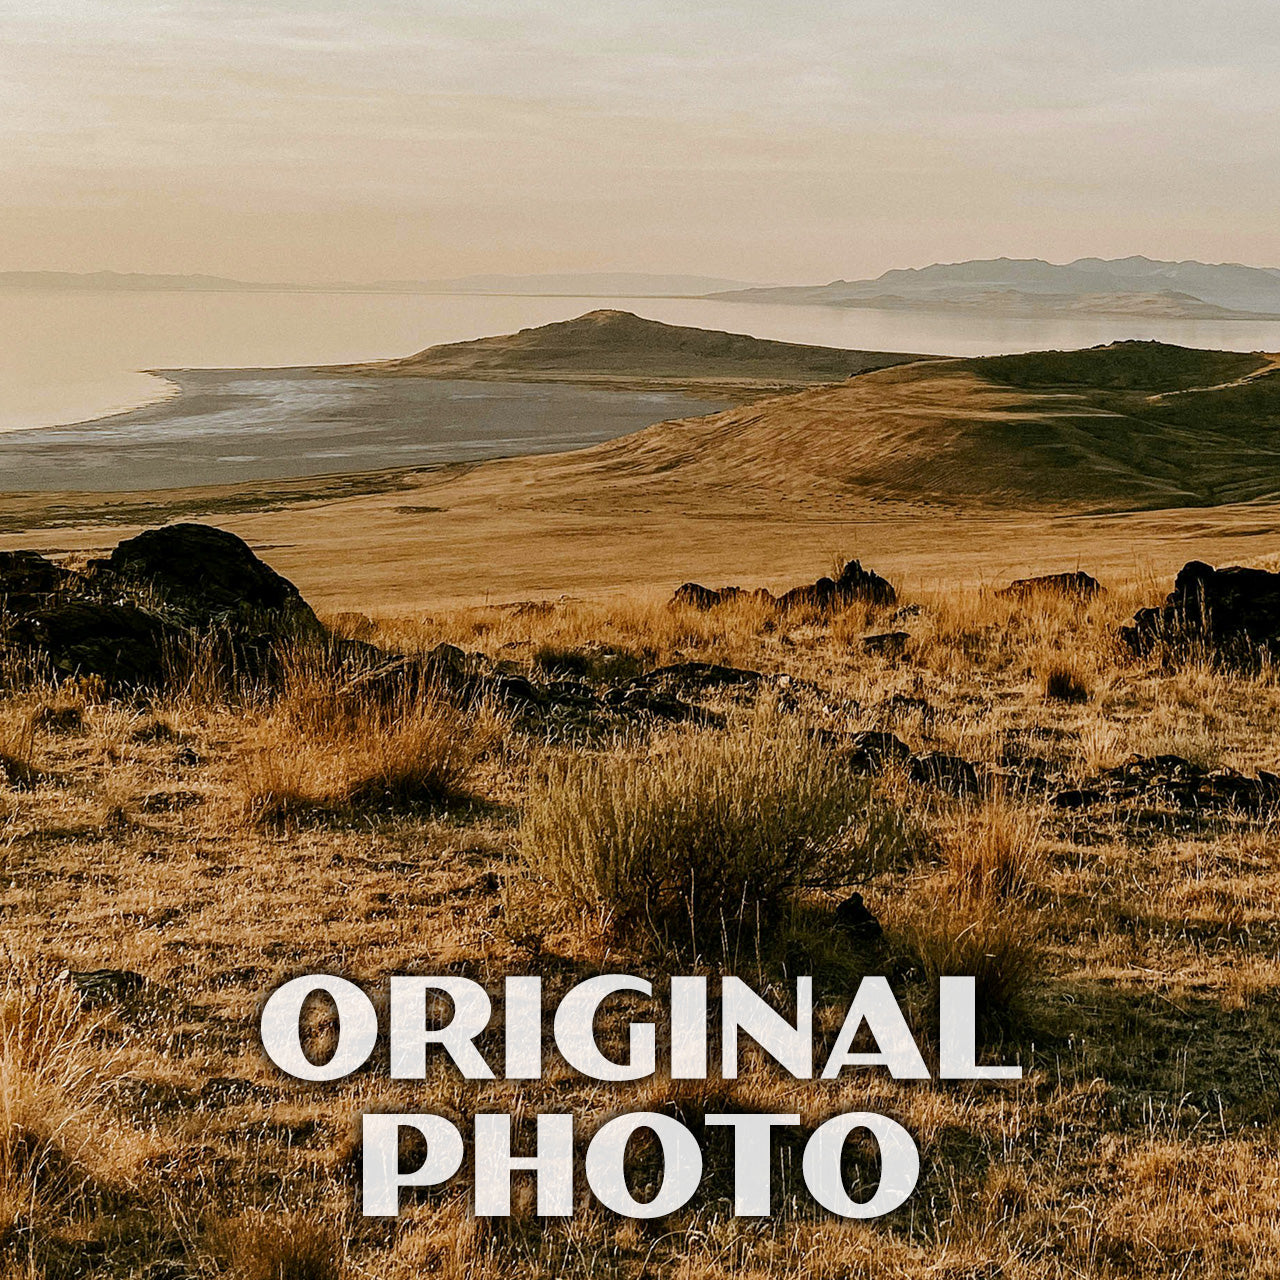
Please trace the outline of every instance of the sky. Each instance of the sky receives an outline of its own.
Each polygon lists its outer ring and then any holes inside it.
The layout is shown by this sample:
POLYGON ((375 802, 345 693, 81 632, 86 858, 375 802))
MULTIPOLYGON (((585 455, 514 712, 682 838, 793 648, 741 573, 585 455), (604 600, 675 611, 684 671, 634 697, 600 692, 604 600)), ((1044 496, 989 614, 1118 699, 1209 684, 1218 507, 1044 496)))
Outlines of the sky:
POLYGON ((622 270, 701 273, 751 281, 813 283, 972 257, 1153 256, 1280 266, 1280 25, 1268 0, 822 0, 312 0, 308 3, 193 0, 0 0, 0 270, 202 272, 260 280, 366 280, 509 272, 622 270))

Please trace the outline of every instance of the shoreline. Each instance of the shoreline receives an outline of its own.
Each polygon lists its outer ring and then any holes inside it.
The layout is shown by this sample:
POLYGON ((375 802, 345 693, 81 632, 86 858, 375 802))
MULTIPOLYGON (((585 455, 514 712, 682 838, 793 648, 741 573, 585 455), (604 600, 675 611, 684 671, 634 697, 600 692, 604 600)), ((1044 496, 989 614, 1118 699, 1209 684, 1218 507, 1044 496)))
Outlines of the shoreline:
POLYGON ((557 381, 369 377, 325 367, 288 367, 257 369, 155 370, 175 391, 147 405, 79 423, 0 433, 0 493, 34 493, 158 491, 249 483, 267 485, 339 475, 406 470, 485 460, 571 451, 633 433, 659 421, 702 416, 737 402, 737 397, 690 394, 678 385, 639 388, 557 381))

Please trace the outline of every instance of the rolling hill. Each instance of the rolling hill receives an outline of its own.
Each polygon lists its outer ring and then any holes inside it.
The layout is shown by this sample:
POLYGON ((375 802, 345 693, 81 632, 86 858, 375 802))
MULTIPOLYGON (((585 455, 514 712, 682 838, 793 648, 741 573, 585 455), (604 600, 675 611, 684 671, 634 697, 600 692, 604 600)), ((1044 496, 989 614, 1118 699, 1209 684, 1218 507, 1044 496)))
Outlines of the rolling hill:
POLYGON ((633 487, 647 474, 657 488, 686 496, 737 493, 742 501, 802 502, 829 509, 864 499, 937 506, 1099 511, 1218 505, 1280 496, 1280 358, 1196 350, 1150 342, 1125 342, 1081 351, 922 362, 874 371, 835 386, 819 387, 695 420, 665 423, 577 455, 606 488, 617 475, 633 487))
POLYGON ((775 389, 838 381, 860 373, 923 358, 914 354, 854 351, 758 339, 751 336, 662 323, 617 310, 596 310, 573 319, 504 335, 436 346, 405 358, 352 367, 370 375, 550 381, 600 382, 687 387, 726 384, 775 389))
POLYGON ((778 589, 843 555, 918 583, 992 580, 1082 567, 1096 574, 1173 573, 1191 557, 1224 564, 1272 552, 1280 542, 1280 358, 1193 350, 1152 343, 1123 343, 1084 351, 927 361, 881 369, 704 417, 663 423, 609 443, 568 453, 316 480, 130 494, 21 494, 0 498, 0 546, 95 552, 119 540, 121 531, 174 519, 211 518, 272 551, 284 571, 327 608, 421 608, 447 601, 519 600, 632 587, 669 592, 687 579, 778 589))
POLYGON ((1138 256, 1115 260, 1088 258, 1057 265, 1037 259, 991 259, 887 271, 873 280, 835 281, 818 286, 761 288, 721 292, 711 295, 719 300, 895 309, 979 310, 1002 314, 1038 315, 1075 312, 1173 318, 1214 319, 1280 317, 1280 269, 1224 264, 1159 261, 1138 256))

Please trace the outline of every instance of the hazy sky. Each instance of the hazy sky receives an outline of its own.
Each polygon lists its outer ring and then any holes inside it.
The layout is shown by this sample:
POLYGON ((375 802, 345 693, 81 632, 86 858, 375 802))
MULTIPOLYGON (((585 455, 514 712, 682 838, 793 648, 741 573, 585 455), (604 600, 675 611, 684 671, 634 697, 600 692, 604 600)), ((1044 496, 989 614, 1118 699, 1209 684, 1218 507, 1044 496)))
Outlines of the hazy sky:
POLYGON ((280 0, 0 0, 0 269, 200 271, 262 279, 421 277, 482 271, 655 270, 807 282, 976 256, 1156 255, 1280 265, 1280 33, 1275 0, 586 0, 280 0))

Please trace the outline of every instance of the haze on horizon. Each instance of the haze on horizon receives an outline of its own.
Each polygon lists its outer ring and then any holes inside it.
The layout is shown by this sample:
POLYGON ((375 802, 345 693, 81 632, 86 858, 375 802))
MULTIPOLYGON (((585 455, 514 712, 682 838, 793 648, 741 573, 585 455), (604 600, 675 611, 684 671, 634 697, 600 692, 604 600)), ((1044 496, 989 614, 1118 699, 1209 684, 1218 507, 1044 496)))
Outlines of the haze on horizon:
POLYGON ((108 0, 0 0, 0 270, 199 272, 249 279, 310 281, 458 276, 474 272, 648 271, 805 282, 876 275, 889 267, 1002 255, 1052 258, 1130 255, 1280 265, 1275 222, 1280 190, 1280 33, 1266 4, 1164 0, 1118 7, 1113 0, 973 0, 962 8, 934 0, 848 0, 838 3, 592 0, 575 8, 546 0, 318 0, 303 2, 108 0))

